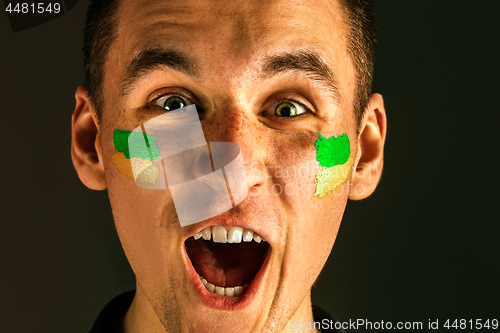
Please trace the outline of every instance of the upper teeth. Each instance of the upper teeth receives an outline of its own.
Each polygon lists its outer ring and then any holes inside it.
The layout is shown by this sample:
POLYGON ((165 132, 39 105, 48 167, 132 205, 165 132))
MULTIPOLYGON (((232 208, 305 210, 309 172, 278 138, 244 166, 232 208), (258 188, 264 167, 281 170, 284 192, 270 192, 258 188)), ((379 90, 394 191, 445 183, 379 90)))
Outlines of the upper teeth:
POLYGON ((197 233, 193 236, 195 240, 202 238, 206 240, 210 240, 212 238, 214 242, 219 243, 241 243, 241 241, 246 242, 250 242, 253 240, 259 243, 264 239, 261 236, 249 229, 244 229, 240 227, 231 227, 228 232, 225 227, 221 225, 217 225, 212 227, 207 227, 197 233))

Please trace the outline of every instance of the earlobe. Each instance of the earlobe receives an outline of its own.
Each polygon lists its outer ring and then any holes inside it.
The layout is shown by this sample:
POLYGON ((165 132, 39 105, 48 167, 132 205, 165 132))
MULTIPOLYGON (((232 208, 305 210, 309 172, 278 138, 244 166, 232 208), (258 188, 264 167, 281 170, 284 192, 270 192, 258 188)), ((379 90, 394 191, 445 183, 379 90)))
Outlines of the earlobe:
POLYGON ((76 106, 72 118, 72 133, 71 154, 74 166, 78 174, 80 179, 88 188, 96 190, 103 190, 107 188, 105 177, 100 140, 99 125, 95 111, 87 95, 87 91, 85 86, 79 86, 75 92, 76 106))
POLYGON ((372 194, 377 186, 381 176, 383 165, 383 153, 386 135, 387 119, 385 111, 383 99, 380 94, 372 94, 369 105, 365 113, 360 129, 360 133, 358 139, 358 158, 357 163, 353 166, 356 168, 353 173, 352 181, 349 195, 349 199, 354 200, 360 200, 365 198, 372 194))

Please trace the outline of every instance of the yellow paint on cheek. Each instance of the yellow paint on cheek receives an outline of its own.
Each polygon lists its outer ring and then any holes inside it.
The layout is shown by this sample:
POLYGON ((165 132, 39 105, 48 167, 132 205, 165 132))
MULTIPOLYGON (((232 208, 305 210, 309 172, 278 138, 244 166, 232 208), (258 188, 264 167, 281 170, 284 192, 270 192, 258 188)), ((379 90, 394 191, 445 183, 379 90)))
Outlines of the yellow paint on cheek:
POLYGON ((349 157, 348 161, 344 164, 331 167, 327 168, 323 167, 317 172, 315 180, 316 188, 315 197, 321 199, 325 199, 347 180, 353 163, 353 158, 349 157))

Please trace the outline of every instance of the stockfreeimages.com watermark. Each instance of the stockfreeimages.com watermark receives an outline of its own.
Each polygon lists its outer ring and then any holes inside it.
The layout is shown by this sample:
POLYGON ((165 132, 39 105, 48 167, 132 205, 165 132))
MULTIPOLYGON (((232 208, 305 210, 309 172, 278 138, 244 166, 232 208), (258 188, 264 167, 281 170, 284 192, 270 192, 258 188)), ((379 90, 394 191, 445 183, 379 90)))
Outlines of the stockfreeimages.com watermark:
POLYGON ((398 322, 394 324, 391 322, 386 322, 382 320, 377 322, 373 322, 363 319, 351 320, 342 322, 325 319, 315 322, 300 322, 294 319, 290 320, 290 328, 293 330, 311 330, 315 329, 330 330, 338 330, 342 329, 347 330, 357 330, 378 329, 382 330, 386 329, 413 330, 419 330, 423 329, 423 322, 398 322))

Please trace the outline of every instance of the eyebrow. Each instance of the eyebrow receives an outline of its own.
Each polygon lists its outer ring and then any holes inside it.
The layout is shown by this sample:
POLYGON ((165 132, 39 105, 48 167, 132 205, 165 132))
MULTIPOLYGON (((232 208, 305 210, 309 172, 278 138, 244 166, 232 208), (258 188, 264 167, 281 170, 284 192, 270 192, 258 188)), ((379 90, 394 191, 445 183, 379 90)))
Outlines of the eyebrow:
POLYGON ((309 77, 322 85, 333 94, 331 96, 337 100, 340 98, 338 91, 338 82, 336 76, 332 70, 328 65, 321 57, 318 53, 314 51, 307 50, 288 53, 281 55, 274 55, 265 59, 261 74, 264 78, 269 78, 275 75, 291 71, 301 71, 306 73, 309 77))
MULTIPOLYGON (((147 75, 152 71, 167 67, 194 77, 201 77, 196 62, 188 55, 175 49, 155 47, 149 47, 140 51, 128 64, 126 68, 121 90, 122 95, 126 95, 137 82, 138 80, 147 75)), ((323 85, 326 89, 330 91, 335 99, 339 99, 337 78, 335 74, 317 52, 309 50, 286 53, 281 55, 274 55, 266 58, 262 67, 261 73, 264 78, 269 78, 278 74, 291 71, 301 71, 307 73, 309 77, 323 85)))
POLYGON ((151 71, 160 69, 163 67, 168 67, 177 71, 182 72, 188 75, 198 77, 199 73, 197 69, 196 62, 186 54, 174 49, 155 47, 150 47, 142 50, 130 61, 126 67, 121 89, 122 95, 126 95, 137 82, 137 81, 151 72, 151 71))

